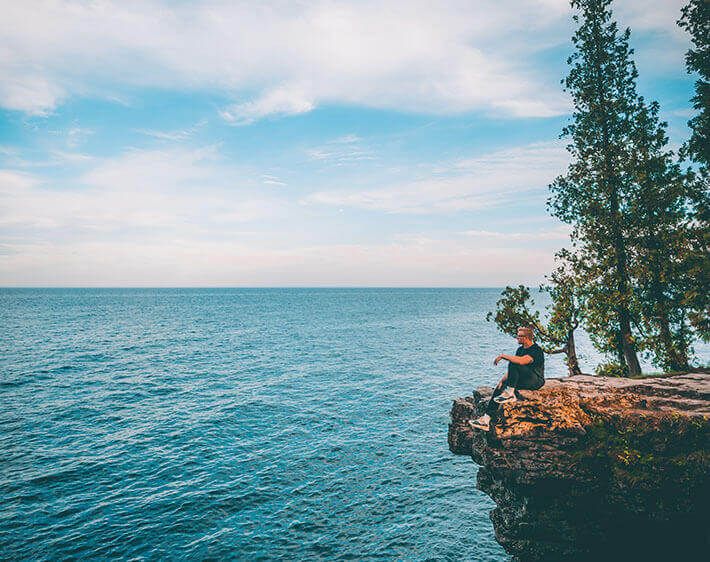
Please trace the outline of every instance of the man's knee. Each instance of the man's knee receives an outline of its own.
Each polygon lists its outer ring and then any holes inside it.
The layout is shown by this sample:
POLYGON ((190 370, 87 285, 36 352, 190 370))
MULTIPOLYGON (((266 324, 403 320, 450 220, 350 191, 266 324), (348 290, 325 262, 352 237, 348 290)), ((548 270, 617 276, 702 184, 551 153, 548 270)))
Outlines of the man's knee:
POLYGON ((515 363, 510 362, 508 366, 506 377, 513 373, 518 373, 522 370, 521 368, 522 366, 515 363))

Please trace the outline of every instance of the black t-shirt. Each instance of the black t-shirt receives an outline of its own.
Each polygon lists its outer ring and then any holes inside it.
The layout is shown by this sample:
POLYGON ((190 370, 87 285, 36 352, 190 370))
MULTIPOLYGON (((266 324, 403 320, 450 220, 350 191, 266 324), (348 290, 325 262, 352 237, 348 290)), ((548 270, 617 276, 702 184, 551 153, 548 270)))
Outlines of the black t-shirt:
POLYGON ((530 347, 526 348, 521 346, 517 349, 515 355, 519 356, 530 355, 534 361, 528 365, 539 379, 544 379, 544 351, 534 342, 530 347))

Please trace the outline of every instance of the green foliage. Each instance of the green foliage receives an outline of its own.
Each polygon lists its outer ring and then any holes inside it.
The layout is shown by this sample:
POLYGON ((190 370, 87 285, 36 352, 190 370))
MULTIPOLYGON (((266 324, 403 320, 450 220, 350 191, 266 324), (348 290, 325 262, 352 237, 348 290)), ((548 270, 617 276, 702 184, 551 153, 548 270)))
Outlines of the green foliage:
POLYGON ((625 366, 620 365, 617 363, 604 363, 597 366, 595 370, 595 374, 600 376, 615 377, 624 377, 628 376, 628 372, 625 366))
POLYGON ((691 0, 683 9, 678 25, 687 31, 690 35, 693 46, 686 54, 685 60, 688 73, 697 73, 699 77, 695 84, 695 94, 692 99, 693 107, 698 113, 687 123, 692 131, 692 135, 684 147, 685 153, 701 165, 701 172, 706 178, 710 164, 710 13, 710 3, 706 0, 691 0))
MULTIPOLYGON (((659 119, 659 105, 636 94, 637 72, 629 45, 630 29, 621 32, 612 18, 611 0, 572 0, 570 4, 580 12, 574 18, 579 25, 572 39, 576 50, 569 58, 570 72, 563 82, 575 105, 572 121, 561 133, 570 140, 568 147, 572 160, 566 172, 551 184, 548 207, 553 215, 572 225, 573 252, 568 252, 569 274, 574 280, 575 294, 584 325, 596 348, 615 357, 615 363, 623 365, 630 376, 641 375, 636 351, 648 353, 658 367, 673 370, 686 370, 693 355, 692 342, 698 336, 710 340, 709 302, 710 206, 705 172, 683 171, 668 146, 667 124, 659 119)), ((689 65, 706 78, 708 70, 708 3, 691 2, 685 9, 680 23, 690 31, 698 48, 689 55, 689 65)), ((707 133, 699 142, 707 152, 707 133)))
POLYGON ((586 443, 579 453, 579 463, 587 464, 592 470, 609 474, 608 482, 624 502, 632 501, 648 510, 656 509, 671 497, 676 504, 702 491, 702 483, 710 465, 710 456, 707 451, 708 422, 700 417, 686 416, 673 412, 666 416, 654 417, 620 416, 616 417, 593 417, 591 425, 587 427, 586 443), (630 494, 640 494, 632 500, 630 494))
MULTIPOLYGON (((561 261, 558 266, 548 278, 549 284, 540 288, 552 297, 552 304, 547 307, 548 323, 543 322, 538 311, 534 309, 535 304, 528 287, 522 286, 505 288, 496 304, 496 311, 487 313, 487 320, 495 322, 501 332, 514 337, 517 333, 517 328, 521 326, 529 326, 536 332, 536 339, 546 353, 566 353, 570 375, 580 374, 574 341, 574 332, 579 324, 578 314, 579 308, 575 291, 574 276, 570 274, 566 261, 561 261)), ((565 250, 558 254, 559 260, 564 260, 565 250)))
POLYGON ((533 327, 547 352, 567 352, 570 372, 578 372, 573 332, 582 321, 596 348, 614 357, 614 361, 600 366, 596 372, 610 376, 641 376, 637 350, 649 355, 656 366, 673 371, 687 370, 693 355, 692 343, 698 336, 710 342, 710 191, 708 187, 708 74, 710 70, 710 2, 693 0, 684 8, 679 24, 690 33, 694 46, 686 58, 688 70, 700 74, 693 103, 700 114, 689 122, 694 133, 684 150, 700 164, 699 171, 683 170, 668 145, 667 124, 659 119, 659 103, 647 101, 636 92, 637 72, 629 43, 631 30, 620 31, 612 17, 611 0, 571 0, 578 26, 572 38, 576 51, 568 58, 569 73, 562 83, 575 104, 572 121, 561 131, 572 159, 567 170, 551 184, 548 207, 553 215, 572 226, 572 249, 558 252, 558 265, 542 288, 553 298, 544 322, 537 313, 528 287, 507 287, 487 320, 494 320, 502 332, 513 335, 521 324, 533 327))
POLYGON ((710 282, 710 209, 708 184, 710 179, 710 4, 707 0, 691 0, 682 10, 678 25, 689 33, 693 46, 686 54, 685 60, 688 73, 699 75, 695 85, 695 93, 691 101, 697 114, 687 123, 693 133, 681 150, 682 157, 688 157, 698 164, 698 170, 693 179, 696 195, 693 202, 694 219, 690 224, 688 239, 688 247, 685 252, 686 275, 688 282, 685 293, 684 304, 688 307, 690 324, 699 336, 705 341, 710 341, 710 302, 708 297, 710 282))
POLYGON ((666 123, 659 120, 659 106, 655 101, 647 105, 643 98, 639 98, 633 126, 634 138, 639 148, 630 161, 630 169, 634 179, 628 204, 630 213, 634 218, 634 231, 630 243, 632 261, 631 274, 635 287, 635 316, 641 336, 638 341, 640 347, 650 352, 657 366, 671 370, 687 370, 693 337, 689 321, 692 308, 686 298, 696 281, 687 278, 688 258, 695 255, 696 250, 691 243, 690 232, 694 229, 692 200, 697 197, 692 175, 682 171, 673 154, 667 147, 666 123))
POLYGON ((560 345, 566 343, 570 335, 570 331, 574 331, 580 324, 580 298, 577 285, 577 280, 572 265, 573 261, 571 253, 564 249, 557 253, 557 266, 548 277, 548 283, 540 288, 549 294, 552 300, 552 305, 548 309, 550 315, 546 330, 549 338, 560 345))
POLYGON ((696 335, 706 342, 710 341, 710 278, 710 194, 706 188, 701 199, 695 204, 693 214, 686 230, 686 243, 683 249, 682 259, 684 266, 685 288, 683 305, 687 307, 689 322, 696 335))
POLYGON ((637 105, 636 82, 637 74, 629 44, 630 30, 620 33, 609 9, 611 0, 572 0, 571 4, 581 12, 573 17, 579 25, 572 39, 576 49, 568 59, 569 73, 563 82, 566 91, 570 92, 574 106, 573 122, 563 129, 562 136, 571 139, 567 147, 572 159, 567 171, 550 185, 551 196, 547 205, 553 215, 573 226, 572 239, 575 246, 575 277, 585 304, 585 324, 596 346, 606 352, 614 352, 620 362, 626 363, 632 375, 640 372, 631 326, 631 313, 633 294, 629 269, 629 242, 633 222, 626 204, 632 188, 627 165, 635 149, 630 124, 637 105))
POLYGON ((534 310, 534 301, 531 296, 530 289, 520 284, 517 288, 508 286, 503 290, 501 297, 496 304, 496 309, 495 313, 489 312, 486 317, 487 321, 494 321, 501 332, 512 337, 516 337, 518 327, 525 326, 538 330, 540 323, 539 313, 534 310))

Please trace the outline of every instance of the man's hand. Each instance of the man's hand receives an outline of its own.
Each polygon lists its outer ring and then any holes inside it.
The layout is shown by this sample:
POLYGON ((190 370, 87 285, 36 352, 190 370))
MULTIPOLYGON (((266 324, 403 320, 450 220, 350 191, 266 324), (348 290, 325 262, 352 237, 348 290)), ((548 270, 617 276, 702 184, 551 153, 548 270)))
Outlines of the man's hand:
POLYGON ((504 355, 503 354, 499 354, 494 360, 494 365, 498 365, 501 359, 504 359, 504 355))

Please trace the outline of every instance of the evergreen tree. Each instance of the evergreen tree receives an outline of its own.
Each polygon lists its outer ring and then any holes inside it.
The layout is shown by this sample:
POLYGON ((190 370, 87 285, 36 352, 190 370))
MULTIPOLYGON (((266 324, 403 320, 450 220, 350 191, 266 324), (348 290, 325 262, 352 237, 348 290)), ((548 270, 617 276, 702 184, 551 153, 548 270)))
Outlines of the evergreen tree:
POLYGON ((575 337, 575 331, 580 323, 581 304, 577 284, 577 278, 573 270, 571 255, 567 250, 563 250, 557 254, 558 266, 548 277, 548 284, 542 287, 550 296, 553 304, 549 307, 550 317, 546 329, 548 339, 561 347, 556 352, 563 352, 566 356, 566 361, 570 375, 581 374, 576 350, 575 337))
POLYGON ((692 209, 694 183, 689 175, 683 173, 672 152, 667 147, 669 140, 665 132, 667 125, 658 118, 659 106, 657 101, 647 105, 643 98, 639 98, 634 118, 630 123, 632 137, 636 150, 631 154, 630 167, 634 177, 633 190, 629 198, 629 214, 634 217, 634 227, 629 240, 632 262, 632 276, 635 287, 638 324, 641 335, 640 346, 651 353, 657 366, 671 370, 688 370, 693 335, 688 322, 692 308, 686 300, 688 289, 687 277, 688 261, 693 254, 689 236, 693 230, 692 209))
POLYGON ((690 221, 688 237, 689 245, 685 252, 686 274, 689 283, 686 289, 685 303, 691 310, 690 321, 697 334, 706 341, 710 341, 710 297, 708 296, 710 284, 710 200, 708 185, 710 177, 710 3, 706 0, 691 0, 682 10, 682 16, 677 23, 690 34, 693 47, 686 54, 685 58, 687 71, 692 74, 697 72, 698 78, 695 84, 695 94, 691 101, 697 113, 688 123, 693 133, 681 152, 699 165, 695 178, 696 195, 693 202, 694 218, 690 221))
POLYGON ((552 214, 573 226, 572 236, 579 258, 575 271, 585 303, 585 324, 595 343, 602 351, 615 353, 620 364, 625 366, 630 375, 641 374, 635 342, 631 328, 634 296, 631 283, 629 245, 632 223, 627 203, 632 187, 628 166, 633 148, 629 123, 637 107, 636 81, 637 73, 629 45, 630 29, 620 33, 609 8, 612 0, 572 0, 571 4, 581 12, 573 18, 579 25, 572 39, 577 50, 569 57, 570 72, 562 84, 572 97, 574 108, 572 123, 563 129, 562 135, 571 139, 567 148, 573 158, 566 174, 557 178, 550 187, 551 195, 548 204, 552 214))
POLYGON ((705 188, 703 195, 694 206, 692 217, 687 228, 686 243, 683 248, 684 277, 686 281, 683 304, 688 308, 690 324, 698 337, 706 342, 710 341, 710 195, 705 188))
POLYGON ((710 162, 710 12, 710 2, 706 0, 691 0, 682 10, 682 15, 677 24, 683 28, 690 34, 694 47, 689 50, 686 55, 686 67, 689 73, 697 73, 699 77, 695 85, 695 94, 692 100, 694 109, 699 113, 688 122, 692 131, 692 135, 685 148, 692 159, 701 164, 701 174, 707 178, 710 162))

